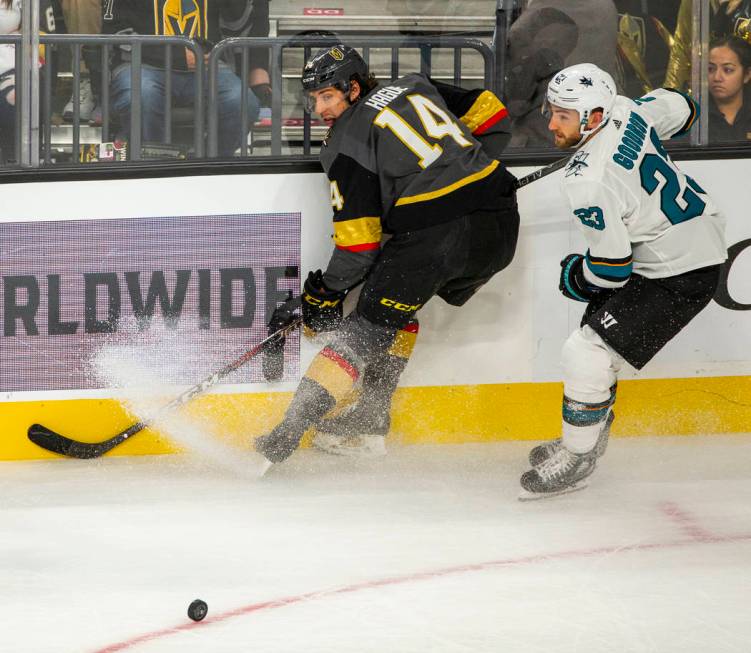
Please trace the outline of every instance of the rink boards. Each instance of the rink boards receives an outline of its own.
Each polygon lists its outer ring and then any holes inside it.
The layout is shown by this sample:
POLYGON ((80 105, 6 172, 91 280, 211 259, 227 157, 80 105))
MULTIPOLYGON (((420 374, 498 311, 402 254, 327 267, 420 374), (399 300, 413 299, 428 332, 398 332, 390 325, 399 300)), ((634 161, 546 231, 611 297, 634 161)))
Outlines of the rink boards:
MULTIPOLYGON (((130 323, 129 343, 153 340, 152 330, 172 331, 187 370, 182 387, 192 384, 263 337, 269 307, 300 279, 284 275, 325 266, 331 247, 329 187, 323 174, 252 175, 7 184, 4 193, 0 297, 0 419, 0 459, 40 458, 46 455, 25 439, 27 426, 37 421, 75 438, 94 441, 111 436, 134 421, 118 400, 124 391, 107 388, 90 374, 89 359, 104 345, 123 336, 121 324, 130 323)), ((558 172, 519 191, 522 226, 514 264, 489 283, 461 310, 435 299, 420 311, 421 328, 413 358, 401 381, 393 412, 393 438, 403 442, 462 442, 555 437, 559 431, 561 394, 559 356, 562 343, 580 319, 583 305, 566 300, 557 292, 559 261, 566 253, 584 250, 582 239, 562 202, 558 172)), ((683 162, 679 164, 711 194, 727 216, 731 263, 715 301, 637 376, 626 369, 619 387, 615 436, 745 432, 751 420, 751 364, 748 353, 751 318, 751 232, 742 181, 751 178, 751 162, 744 160, 683 162)), ((268 429, 281 415, 298 378, 321 344, 290 340, 285 381, 272 384, 263 382, 257 361, 188 407, 212 433, 240 444, 268 429)), ((144 432, 115 450, 123 454, 161 453, 175 450, 159 433, 144 432)), ((532 169, 512 169, 519 177, 532 169)), ((172 379, 175 394, 182 388, 172 379)))

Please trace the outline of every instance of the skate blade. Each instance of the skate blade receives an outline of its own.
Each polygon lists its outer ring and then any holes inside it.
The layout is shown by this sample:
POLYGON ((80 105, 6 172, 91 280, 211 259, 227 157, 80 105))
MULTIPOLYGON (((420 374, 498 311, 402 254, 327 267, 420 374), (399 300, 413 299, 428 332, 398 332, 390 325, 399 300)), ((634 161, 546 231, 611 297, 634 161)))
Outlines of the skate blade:
POLYGON ((247 474, 252 479, 261 479, 273 465, 273 463, 260 453, 253 451, 251 451, 246 453, 247 463, 247 474))
POLYGON ((542 493, 538 493, 532 492, 522 489, 518 497, 518 500, 523 502, 534 501, 551 498, 568 494, 582 490, 588 487, 588 482, 583 480, 571 486, 556 492, 542 493))
POLYGON ((341 444, 338 442, 331 442, 329 438, 323 438, 319 441, 317 436, 312 443, 313 447, 319 451, 332 455, 353 458, 377 458, 385 456, 387 452, 385 445, 378 447, 371 447, 366 445, 356 446, 341 444))
POLYGON ((358 458, 367 459, 384 457, 388 451, 384 450, 373 450, 361 448, 349 447, 325 447, 314 444, 314 448, 329 455, 351 458, 358 458))

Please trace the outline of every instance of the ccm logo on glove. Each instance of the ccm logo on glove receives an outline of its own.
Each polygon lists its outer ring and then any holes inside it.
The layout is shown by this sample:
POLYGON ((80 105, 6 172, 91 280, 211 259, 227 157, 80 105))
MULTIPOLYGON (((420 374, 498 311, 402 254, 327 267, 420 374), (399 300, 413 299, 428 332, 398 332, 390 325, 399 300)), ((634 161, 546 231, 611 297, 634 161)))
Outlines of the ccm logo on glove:
POLYGON ((304 285, 302 297, 302 313, 304 326, 313 332, 330 331, 338 328, 343 318, 343 299, 347 296, 345 292, 328 289, 323 281, 323 275, 321 270, 309 273, 304 285))
POLYGON ((332 300, 324 299, 314 296, 306 292, 303 297, 304 301, 308 302, 308 303, 320 308, 329 308, 337 306, 341 301, 341 299, 332 300))

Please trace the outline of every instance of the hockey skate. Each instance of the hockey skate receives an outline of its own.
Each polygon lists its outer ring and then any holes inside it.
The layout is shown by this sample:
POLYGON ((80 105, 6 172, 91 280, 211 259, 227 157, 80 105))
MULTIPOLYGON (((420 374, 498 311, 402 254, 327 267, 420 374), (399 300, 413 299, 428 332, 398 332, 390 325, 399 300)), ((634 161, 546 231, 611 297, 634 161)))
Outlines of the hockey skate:
POLYGON ((254 450, 268 461, 270 465, 263 470, 264 474, 273 462, 273 464, 281 463, 289 457, 297 448, 304 431, 299 428, 295 428, 283 421, 267 434, 256 438, 254 442, 254 450))
POLYGON ((248 472, 251 478, 256 479, 261 479, 273 465, 272 461, 265 457, 264 455, 257 451, 251 451, 247 453, 248 468, 248 472))
POLYGON ((521 480, 522 491, 519 496, 521 501, 533 500, 561 495, 583 489, 588 486, 586 480, 595 469, 597 459, 594 449, 584 454, 578 454, 571 452, 561 444, 556 451, 540 464, 522 475, 521 480))
POLYGON ((313 443, 316 448, 329 454, 365 458, 385 456, 386 452, 385 439, 390 427, 390 420, 388 412, 376 411, 363 407, 365 402, 359 401, 346 411, 329 419, 325 419, 318 425, 313 443))
MULTIPOLYGON (((560 449, 562 445, 561 437, 534 447, 530 452, 528 458, 529 462, 532 467, 536 467, 541 464, 560 449)), ((597 458, 602 457, 607 449, 611 427, 614 420, 614 412, 611 410, 608 414, 605 422, 593 450, 597 458)))

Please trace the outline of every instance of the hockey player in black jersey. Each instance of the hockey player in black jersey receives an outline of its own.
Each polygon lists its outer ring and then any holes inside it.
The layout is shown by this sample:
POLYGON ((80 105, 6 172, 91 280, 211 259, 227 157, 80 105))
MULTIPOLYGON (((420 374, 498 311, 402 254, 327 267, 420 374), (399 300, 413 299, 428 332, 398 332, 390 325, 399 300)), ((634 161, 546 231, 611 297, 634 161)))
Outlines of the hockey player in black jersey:
POLYGON ((454 306, 462 306, 487 280, 510 263, 515 251, 519 222, 512 176, 496 158, 509 139, 507 112, 500 100, 490 91, 463 89, 435 82, 420 74, 411 74, 379 87, 360 55, 351 47, 340 45, 319 51, 305 65, 302 82, 309 108, 331 125, 319 156, 330 182, 335 247, 326 270, 311 271, 303 287, 302 310, 305 327, 313 332, 334 331, 330 341, 309 366, 281 423, 268 434, 257 439, 255 447, 271 463, 283 462, 297 447, 305 430, 316 425, 328 438, 322 448, 342 451, 335 441, 354 428, 381 441, 366 448, 382 452, 391 397, 416 335, 415 315, 435 294, 454 306), (323 418, 361 384, 363 397, 350 412, 329 420, 323 418), (362 289, 354 311, 343 318, 342 304, 348 292, 361 283, 362 289), (391 236, 382 244, 383 233, 391 236))

